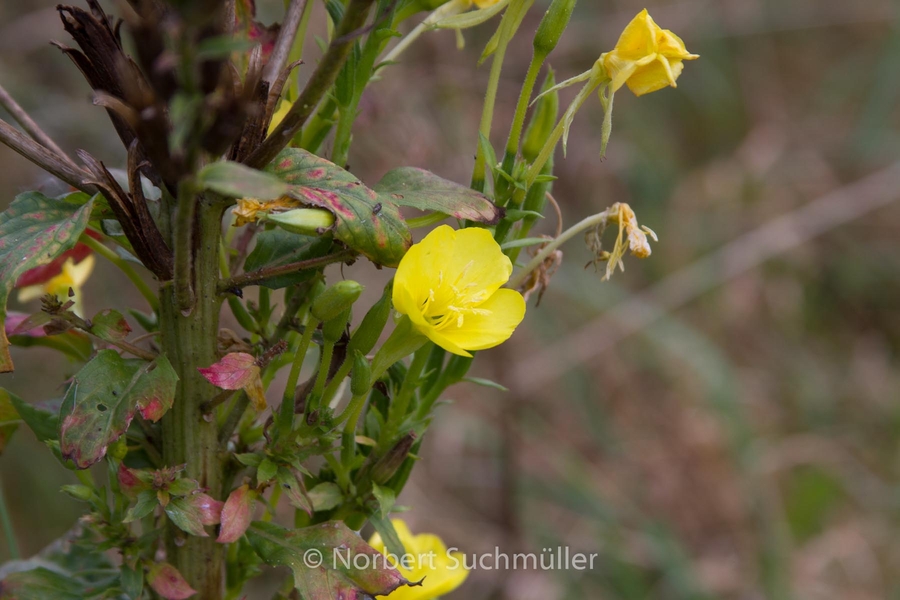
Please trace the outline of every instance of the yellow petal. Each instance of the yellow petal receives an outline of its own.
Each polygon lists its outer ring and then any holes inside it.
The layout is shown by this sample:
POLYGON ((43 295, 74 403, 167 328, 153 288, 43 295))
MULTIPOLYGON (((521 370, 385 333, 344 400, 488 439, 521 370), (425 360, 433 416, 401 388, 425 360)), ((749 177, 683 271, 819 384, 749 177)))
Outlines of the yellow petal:
MULTIPOLYGON (((492 348, 506 341, 524 318, 526 304, 521 294, 511 289, 501 289, 496 292, 485 302, 477 307, 482 310, 489 311, 488 314, 474 314, 466 315, 462 327, 448 327, 436 332, 436 337, 440 337, 448 344, 471 351, 492 348)), ((440 345, 451 351, 447 346, 434 340, 440 345)))
POLYGON ((649 54, 657 53, 657 33, 659 29, 645 8, 625 27, 613 51, 620 59, 636 61, 649 54))
POLYGON ((641 96, 669 86, 674 86, 675 81, 683 70, 683 63, 679 58, 666 62, 666 58, 661 58, 645 66, 638 68, 626 82, 630 90, 637 96, 641 96))
POLYGON ((41 297, 47 293, 44 288, 44 286, 40 284, 23 287, 18 289, 17 294, 17 300, 22 304, 41 297))

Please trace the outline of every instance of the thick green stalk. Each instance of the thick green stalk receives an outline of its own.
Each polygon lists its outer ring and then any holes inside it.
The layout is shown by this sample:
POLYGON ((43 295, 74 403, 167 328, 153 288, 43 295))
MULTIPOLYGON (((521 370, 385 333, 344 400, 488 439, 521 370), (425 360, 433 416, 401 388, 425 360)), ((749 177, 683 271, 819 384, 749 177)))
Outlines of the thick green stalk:
MULTIPOLYGON (((218 454, 218 442, 215 420, 208 421, 203 415, 202 406, 219 392, 200 375, 197 368, 209 366, 217 361, 216 346, 220 300, 216 292, 218 273, 217 257, 223 208, 199 196, 194 213, 197 222, 192 279, 195 301, 193 310, 186 314, 179 309, 172 283, 162 286, 160 294, 160 323, 162 348, 179 377, 174 405, 162 420, 164 462, 170 466, 186 464, 186 477, 194 479, 215 498, 221 499, 222 462, 218 454)), ((202 538, 186 535, 169 521, 166 527, 167 560, 175 566, 203 600, 217 600, 222 598, 223 564, 222 548, 213 537, 202 538)), ((196 200, 192 198, 181 198, 181 202, 196 200)))
POLYGON ((417 387, 424 367, 428 361, 431 350, 430 344, 424 344, 414 355, 399 392, 390 405, 388 419, 379 442, 381 446, 385 451, 395 442, 394 438, 403 420, 407 415, 410 403, 417 387))
POLYGON ((8 548, 9 555, 11 559, 16 560, 20 559, 21 555, 6 503, 2 485, 2 480, 0 480, 0 523, 3 529, 8 548))
MULTIPOLYGON (((537 78, 544 62, 545 56, 534 53, 520 92, 513 120, 508 137, 504 158, 502 162, 502 168, 507 174, 512 174, 518 152, 527 111, 537 78)), ((496 200, 500 203, 505 203, 510 190, 510 183, 504 178, 499 179, 496 200)))

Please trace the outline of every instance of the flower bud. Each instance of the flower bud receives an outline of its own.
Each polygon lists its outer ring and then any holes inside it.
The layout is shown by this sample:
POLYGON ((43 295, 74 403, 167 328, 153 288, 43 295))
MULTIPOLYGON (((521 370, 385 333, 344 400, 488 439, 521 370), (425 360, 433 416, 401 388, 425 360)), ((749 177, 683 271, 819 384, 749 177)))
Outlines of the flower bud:
POLYGON ((305 235, 318 235, 324 230, 330 229, 334 225, 335 219, 334 215, 328 210, 315 208, 299 208, 284 212, 267 214, 264 220, 276 224, 281 228, 290 232, 305 235))
POLYGON ((370 384, 371 370, 369 360, 358 350, 354 352, 353 361, 354 359, 351 375, 351 391, 354 396, 359 396, 367 393, 370 388, 370 384))
MULTIPOLYGON (((534 162, 546 142, 550 137, 558 119, 559 105, 559 99, 558 92, 554 91, 543 95, 539 98, 524 135, 522 150, 523 157, 530 163, 534 162)), ((553 70, 549 69, 542 87, 542 93, 554 87, 556 83, 553 70)))
POLYGON ((73 498, 80 501, 89 502, 94 499, 94 492, 89 486, 74 484, 72 485, 65 485, 61 487, 61 491, 73 498))
POLYGON ((392 286, 388 283, 382 296, 370 309, 366 314, 361 323, 352 336, 348 346, 348 352, 358 351, 364 355, 369 353, 373 349, 386 325, 391 312, 391 302, 392 286))
POLYGON ((336 282, 325 290, 312 302, 311 313, 318 321, 327 322, 336 318, 351 307, 354 302, 358 299, 364 288, 357 282, 350 280, 336 282))
POLYGON ((347 324, 351 318, 352 310, 348 308, 334 318, 322 324, 322 330, 323 338, 326 343, 334 344, 340 340, 346 329, 347 324))
POLYGON ((412 432, 408 432, 382 457, 373 465, 371 473, 371 480, 376 484, 384 484, 394 475, 406 459, 417 438, 416 434, 412 432))
POLYGON ((554 50, 568 24, 577 0, 553 0, 551 4, 540 23, 533 41, 534 54, 539 57, 546 57, 554 50))

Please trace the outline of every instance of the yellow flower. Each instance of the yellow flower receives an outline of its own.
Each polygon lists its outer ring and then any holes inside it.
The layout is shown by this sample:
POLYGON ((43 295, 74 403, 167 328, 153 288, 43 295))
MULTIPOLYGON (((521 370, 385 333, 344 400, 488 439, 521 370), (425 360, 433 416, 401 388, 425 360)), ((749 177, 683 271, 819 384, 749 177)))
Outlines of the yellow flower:
POLYGON ((501 0, 471 0, 471 3, 478 7, 476 8, 482 9, 490 7, 495 5, 501 0))
POLYGON ((293 102, 291 102, 286 99, 282 99, 277 109, 273 114, 268 129, 267 134, 270 136, 288 113, 293 106, 293 102))
POLYGON ((80 304, 81 296, 80 290, 89 277, 93 269, 95 260, 93 255, 89 255, 76 264, 73 258, 69 258, 64 262, 60 273, 45 282, 20 288, 18 292, 18 301, 24 303, 48 294, 56 296, 60 300, 64 302, 71 299, 74 303, 72 310, 81 317, 81 308, 80 304), (71 287, 75 295, 70 298, 68 294, 71 287))
MULTIPOLYGON (((443 541, 435 534, 423 534, 413 535, 404 521, 393 518, 392 523, 407 553, 396 566, 403 576, 412 583, 422 580, 422 585, 400 587, 388 596, 388 600, 430 600, 448 594, 462 584, 468 576, 462 554, 457 552, 449 553, 443 541), (404 566, 412 567, 407 570, 404 566)), ((369 541, 369 545, 386 556, 390 556, 380 535, 376 533, 369 541)))
POLYGON ((234 227, 241 226, 248 223, 256 222, 259 218, 259 213, 265 213, 290 210, 302 207, 302 203, 286 196, 270 201, 262 201, 252 198, 242 198, 237 201, 237 206, 232 210, 235 217, 234 227))
POLYGON ((681 39, 669 30, 660 29, 645 8, 626 26, 613 50, 602 55, 600 59, 612 81, 612 92, 616 91, 624 85, 628 86, 635 95, 640 96, 663 88, 667 86, 676 87, 676 81, 683 69, 683 61, 697 59, 699 55, 689 53, 681 39))
POLYGON ((507 340, 524 317, 525 301, 517 291, 499 288, 509 280, 513 265, 488 230, 479 228, 469 228, 457 231, 444 224, 430 232, 422 241, 411 248, 400 262, 395 277, 393 289, 393 304, 397 311, 408 316, 415 328, 437 345, 457 355, 470 356, 469 351, 491 348, 507 340))

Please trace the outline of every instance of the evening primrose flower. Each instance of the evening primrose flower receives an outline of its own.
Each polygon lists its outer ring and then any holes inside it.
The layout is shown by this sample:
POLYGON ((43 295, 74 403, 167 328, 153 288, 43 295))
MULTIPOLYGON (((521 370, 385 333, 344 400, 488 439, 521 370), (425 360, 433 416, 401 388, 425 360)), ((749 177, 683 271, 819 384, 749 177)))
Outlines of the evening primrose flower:
POLYGON ((409 318, 415 328, 437 345, 452 353, 470 357, 469 351, 491 348, 507 340, 524 317, 525 302, 520 293, 510 289, 500 289, 508 280, 512 272, 512 264, 488 231, 481 228, 469 228, 457 231, 445 224, 435 229, 408 251, 399 264, 393 284, 393 303, 396 310, 409 318))
POLYGON ((626 84, 635 95, 640 96, 663 88, 667 86, 676 87, 676 81, 683 69, 683 61, 697 59, 699 55, 689 53, 681 39, 669 30, 663 30, 654 21, 645 8, 624 29, 614 49, 602 55, 600 59, 611 81, 611 88, 613 93, 626 84))
POLYGON ((63 264, 59 273, 46 281, 22 287, 18 289, 18 301, 23 303, 49 294, 54 296, 63 302, 70 300, 74 302, 71 310, 81 317, 81 288, 87 280, 93 271, 95 260, 93 255, 88 255, 82 260, 76 263, 73 257, 67 258, 63 264), (69 297, 70 288, 73 292, 73 297, 69 297))
MULTIPOLYGON (((457 552, 449 553, 443 541, 435 534, 423 534, 413 535, 404 521, 393 518, 392 523, 407 553, 401 563, 396 565, 401 574, 409 581, 415 582, 421 580, 421 585, 405 586, 399 588, 387 596, 388 600, 431 600, 450 593, 464 582, 468 575, 462 554, 457 552)), ((390 556, 380 535, 376 533, 369 541, 369 545, 386 556, 390 556)))

